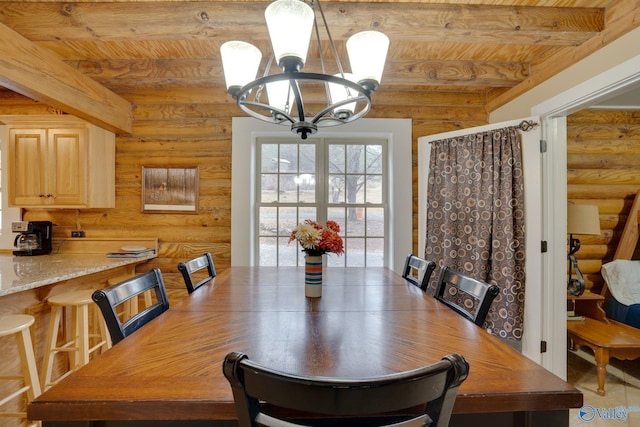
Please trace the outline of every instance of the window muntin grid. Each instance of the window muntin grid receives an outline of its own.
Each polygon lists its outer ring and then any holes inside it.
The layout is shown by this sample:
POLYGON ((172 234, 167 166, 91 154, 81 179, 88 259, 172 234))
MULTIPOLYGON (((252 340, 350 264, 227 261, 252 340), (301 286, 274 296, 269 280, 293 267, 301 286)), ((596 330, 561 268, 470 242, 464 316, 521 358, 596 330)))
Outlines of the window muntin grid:
POLYGON ((325 262, 329 266, 383 266, 389 244, 387 240, 388 217, 387 141, 380 139, 310 139, 303 142, 293 139, 264 139, 257 140, 257 169, 260 173, 256 180, 256 207, 257 211, 256 258, 260 266, 295 266, 304 264, 304 254, 294 242, 288 244, 290 232, 298 224, 306 219, 313 219, 323 223, 328 219, 336 221, 340 226, 345 245, 344 256, 328 255, 325 262))

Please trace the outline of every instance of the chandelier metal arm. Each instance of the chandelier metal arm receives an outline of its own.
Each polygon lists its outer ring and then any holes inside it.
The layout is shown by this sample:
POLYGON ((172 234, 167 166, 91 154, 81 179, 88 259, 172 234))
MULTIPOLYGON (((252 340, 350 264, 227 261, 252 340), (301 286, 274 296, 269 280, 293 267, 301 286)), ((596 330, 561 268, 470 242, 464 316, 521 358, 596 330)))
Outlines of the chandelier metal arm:
POLYGON ((304 121, 305 115, 304 107, 299 85, 298 81, 294 79, 289 79, 290 86, 294 95, 294 98, 297 106, 299 121, 304 121))
MULTIPOLYGON (((337 102, 327 107, 316 114, 310 121, 312 123, 317 123, 321 121, 327 114, 340 107, 348 104, 354 102, 358 102, 362 101, 370 103, 370 98, 364 94, 360 96, 337 102)), ((355 115, 351 116, 349 121, 352 121, 363 116, 371 109, 367 107, 355 115)), ((341 120, 339 119, 331 118, 330 120, 341 120)))
POLYGON ((333 126, 350 122, 361 118, 370 111, 371 101, 371 90, 345 78, 323 74, 299 72, 286 72, 280 74, 270 75, 258 79, 237 90, 234 94, 239 108, 249 115, 262 121, 279 124, 290 123, 292 131, 298 134, 305 140, 309 134, 316 134, 318 126, 322 127, 333 126), (301 82, 322 83, 326 84, 331 83, 344 86, 353 92, 354 96, 328 105, 311 117, 307 118, 304 109, 302 98, 301 82), (258 96, 253 99, 247 99, 252 93, 259 94, 266 85, 281 81, 289 81, 297 107, 297 119, 291 116, 289 112, 266 103, 261 102, 258 96), (340 108, 354 103, 363 104, 359 110, 352 113, 344 113, 340 108))

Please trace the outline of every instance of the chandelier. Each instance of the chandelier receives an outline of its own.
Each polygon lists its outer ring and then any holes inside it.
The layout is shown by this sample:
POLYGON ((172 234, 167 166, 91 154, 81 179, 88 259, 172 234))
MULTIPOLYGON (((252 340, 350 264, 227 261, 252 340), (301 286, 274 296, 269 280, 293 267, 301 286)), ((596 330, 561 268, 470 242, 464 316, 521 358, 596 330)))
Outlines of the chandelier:
POLYGON ((249 43, 241 41, 229 41, 223 44, 220 49, 227 89, 242 110, 250 116, 266 122, 291 126, 292 132, 305 139, 311 134, 315 134, 319 127, 334 126, 352 122, 366 115, 371 108, 371 94, 378 88, 383 70, 389 43, 388 36, 376 31, 364 31, 353 35, 345 42, 352 73, 344 72, 332 38, 319 0, 276 0, 265 9, 265 17, 271 41, 273 52, 267 63, 263 76, 256 79, 262 56, 260 50, 249 43), (302 72, 307 56, 312 30, 315 31, 322 73, 302 72), (337 67, 331 74, 327 74, 316 14, 321 17, 337 67), (305 111, 303 92, 311 98, 323 92, 320 111, 314 112, 305 111), (274 58, 282 72, 269 75, 274 58))

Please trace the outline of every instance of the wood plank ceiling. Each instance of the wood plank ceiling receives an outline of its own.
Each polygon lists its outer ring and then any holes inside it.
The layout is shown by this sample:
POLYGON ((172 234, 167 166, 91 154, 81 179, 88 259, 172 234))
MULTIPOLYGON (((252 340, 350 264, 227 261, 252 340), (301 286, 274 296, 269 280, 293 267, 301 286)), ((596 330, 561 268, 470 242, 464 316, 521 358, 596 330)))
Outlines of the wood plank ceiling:
MULTIPOLYGON (((374 1, 353 0, 321 2, 340 55, 344 54, 344 43, 351 34, 365 29, 377 29, 390 37, 389 54, 380 88, 373 96, 374 108, 389 108, 411 105, 458 107, 468 102, 482 102, 488 112, 499 107, 639 25, 639 2, 635 0, 408 0, 374 1)), ((179 87, 225 94, 219 48, 223 42, 234 39, 249 41, 262 49, 265 64, 270 48, 263 13, 268 2, 251 0, 235 1, 149 1, 30 1, 26 2, 0 1, 0 23, 24 38, 35 50, 22 46, 11 54, 12 43, 4 38, 0 53, 0 82, 6 87, 37 100, 64 107, 73 101, 59 101, 60 93, 47 93, 46 87, 34 91, 35 81, 21 82, 21 75, 7 76, 11 68, 26 67, 18 56, 31 56, 43 63, 40 71, 43 82, 54 78, 72 88, 80 80, 57 70, 47 71, 45 66, 57 58, 92 81, 127 100, 128 93, 179 87)), ((76 99, 89 97, 81 108, 89 118, 108 113, 96 108, 92 114, 92 103, 107 98, 91 89, 75 95, 76 99)), ((318 48, 312 43, 305 71, 317 71, 318 48)), ((102 116, 100 124, 126 134, 127 126, 102 116)), ((222 95, 225 103, 234 103, 229 95, 222 95)), ((328 44, 325 32, 321 30, 323 45, 328 44)), ((331 56, 329 46, 324 46, 325 56, 331 56)))

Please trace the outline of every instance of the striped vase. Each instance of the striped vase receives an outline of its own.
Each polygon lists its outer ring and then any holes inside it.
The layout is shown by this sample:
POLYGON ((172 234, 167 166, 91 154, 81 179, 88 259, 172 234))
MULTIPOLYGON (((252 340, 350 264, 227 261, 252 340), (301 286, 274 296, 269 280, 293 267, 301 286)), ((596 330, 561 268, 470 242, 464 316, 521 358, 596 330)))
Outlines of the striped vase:
POLYGON ((322 293, 322 269, 323 265, 322 256, 305 254, 305 297, 321 297, 322 293))

